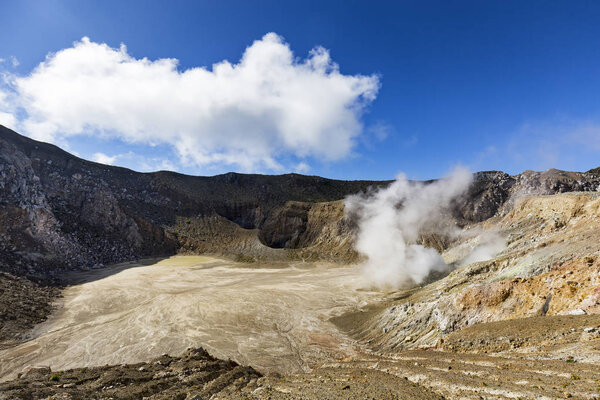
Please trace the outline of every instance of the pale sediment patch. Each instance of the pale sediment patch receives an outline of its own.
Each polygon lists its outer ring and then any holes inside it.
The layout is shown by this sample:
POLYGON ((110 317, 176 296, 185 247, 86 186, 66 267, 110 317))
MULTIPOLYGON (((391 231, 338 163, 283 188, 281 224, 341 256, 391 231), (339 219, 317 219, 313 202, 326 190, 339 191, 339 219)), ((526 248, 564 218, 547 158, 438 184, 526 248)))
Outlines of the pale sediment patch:
POLYGON ((341 358, 353 352, 352 343, 339 333, 328 320, 332 316, 358 308, 380 295, 374 292, 356 291, 358 275, 356 268, 304 263, 284 267, 264 265, 253 267, 208 257, 178 256, 145 265, 135 264, 118 266, 111 276, 92 276, 88 282, 69 287, 65 290, 61 308, 46 322, 35 328, 32 340, 0 353, 0 375, 3 379, 12 378, 27 365, 49 365, 54 370, 96 365, 130 363, 150 360, 164 353, 179 354, 189 347, 202 346, 218 358, 230 358, 242 364, 251 365, 264 371, 297 372, 308 370, 318 359, 341 358))

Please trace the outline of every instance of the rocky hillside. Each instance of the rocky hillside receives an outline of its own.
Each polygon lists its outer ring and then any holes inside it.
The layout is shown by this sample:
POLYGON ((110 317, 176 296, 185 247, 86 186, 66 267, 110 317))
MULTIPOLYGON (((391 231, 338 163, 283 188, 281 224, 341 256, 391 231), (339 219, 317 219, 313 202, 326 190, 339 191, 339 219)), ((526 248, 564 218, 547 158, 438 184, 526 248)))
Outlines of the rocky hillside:
MULTIPOLYGON (((0 273, 0 314, 0 341, 14 338, 48 313, 50 301, 58 292, 51 286, 64 283, 67 270, 91 268, 139 258, 170 255, 176 253, 205 253, 230 256, 242 261, 262 259, 321 259, 347 262, 356 260, 358 255, 353 248, 355 224, 344 213, 344 197, 387 185, 389 181, 343 181, 293 174, 274 176, 230 173, 211 177, 196 177, 171 172, 139 173, 123 168, 104 165, 80 159, 52 145, 32 140, 0 125, 0 273), (36 291, 37 302, 13 301, 30 295, 36 291)), ((549 194, 578 191, 593 192, 600 186, 600 176, 597 169, 584 173, 551 170, 543 172, 528 171, 515 176, 495 171, 477 173, 469 191, 454 203, 453 218, 459 225, 467 226, 507 214, 520 198, 533 194, 549 194)), ((442 238, 423 237, 423 243, 445 250, 450 244, 442 238)))
MULTIPOLYGON (((369 190, 390 182, 343 181, 293 174, 274 176, 229 173, 212 177, 196 177, 169 172, 139 173, 123 168, 103 165, 78 158, 52 145, 35 141, 0 126, 0 269, 21 276, 43 279, 57 278, 57 271, 119 262, 141 257, 168 255, 178 252, 209 253, 244 257, 248 259, 266 257, 314 257, 349 261, 357 256, 352 249, 352 222, 344 219, 342 199, 348 195, 369 190), (297 249, 285 254, 281 249, 297 249)), ((456 203, 454 214, 461 224, 484 221, 499 212, 507 212, 517 198, 531 193, 546 194, 574 191, 595 191, 600 183, 597 173, 576 173, 551 170, 542 173, 527 171, 514 177, 501 172, 478 172, 467 195, 456 203)))
POLYGON ((0 126, 0 261, 0 269, 20 275, 51 277, 56 270, 112 263, 143 257, 173 254, 179 250, 231 253, 239 252, 246 246, 270 248, 292 248, 306 245, 311 240, 304 236, 310 208, 317 202, 333 201, 386 182, 342 181, 292 174, 278 176, 246 175, 232 173, 211 177, 195 177, 169 172, 139 173, 126 169, 89 162, 71 155, 54 146, 29 139, 0 126), (232 239, 238 242, 229 248, 232 239))
MULTIPOLYGON (((68 270, 95 268, 108 264, 148 257, 171 255, 177 252, 208 253, 232 256, 249 261, 259 258, 287 258, 283 248, 309 246, 330 223, 337 229, 342 215, 338 206, 328 217, 323 215, 330 207, 327 202, 343 199, 346 195, 382 185, 387 182, 342 181, 292 174, 277 176, 227 174, 211 177, 195 177, 169 172, 139 173, 123 168, 108 166, 80 159, 52 145, 32 140, 0 125, 0 346, 10 344, 50 312, 50 304, 59 292, 54 286, 68 283, 68 270)), ((348 257, 352 247, 346 246, 339 251, 340 257, 348 257)), ((322 257, 336 257, 335 249, 322 257)))
MULTIPOLYGON (((345 315, 335 321, 341 328, 372 348, 382 352, 393 352, 403 349, 438 347, 453 351, 481 351, 489 352, 513 350, 522 351, 541 357, 558 358, 565 354, 573 355, 574 343, 581 348, 576 352, 578 361, 597 362, 600 358, 596 320, 578 325, 573 322, 565 323, 562 331, 554 326, 540 330, 544 323, 551 321, 550 316, 584 316, 600 314, 600 194, 579 192, 520 198, 510 212, 468 227, 478 235, 465 237, 442 254, 445 260, 459 267, 442 279, 420 288, 415 288, 394 294, 390 302, 357 314, 345 315), (501 252, 486 260, 467 263, 462 262, 465 256, 480 244, 488 231, 505 239, 506 245, 501 252), (486 324, 542 316, 546 317, 532 325, 532 338, 527 337, 525 328, 501 335, 488 334, 486 324), (469 327, 480 327, 473 331, 474 338, 464 339, 469 327)), ((499 331, 502 325, 488 325, 499 331)))

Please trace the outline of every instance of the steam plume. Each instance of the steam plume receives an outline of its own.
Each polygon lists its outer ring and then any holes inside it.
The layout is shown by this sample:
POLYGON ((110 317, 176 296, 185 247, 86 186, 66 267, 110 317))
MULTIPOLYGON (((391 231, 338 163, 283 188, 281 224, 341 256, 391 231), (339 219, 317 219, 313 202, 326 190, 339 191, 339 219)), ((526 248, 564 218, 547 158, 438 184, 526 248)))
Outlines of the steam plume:
POLYGON ((506 241, 499 233, 492 231, 486 231, 480 233, 477 237, 477 243, 476 245, 467 256, 460 261, 459 266, 462 266, 477 262, 488 260, 494 258, 499 253, 506 248, 506 241))
POLYGON ((398 175, 396 181, 389 186, 368 195, 355 195, 346 199, 346 211, 358 220, 358 230, 356 249, 368 258, 363 267, 364 274, 371 285, 381 289, 392 289, 419 284, 433 271, 445 271, 448 267, 436 250, 415 243, 424 227, 430 230, 438 226, 443 212, 453 200, 467 189, 472 180, 472 175, 465 168, 457 168, 447 177, 431 183, 410 182, 403 173, 398 175))

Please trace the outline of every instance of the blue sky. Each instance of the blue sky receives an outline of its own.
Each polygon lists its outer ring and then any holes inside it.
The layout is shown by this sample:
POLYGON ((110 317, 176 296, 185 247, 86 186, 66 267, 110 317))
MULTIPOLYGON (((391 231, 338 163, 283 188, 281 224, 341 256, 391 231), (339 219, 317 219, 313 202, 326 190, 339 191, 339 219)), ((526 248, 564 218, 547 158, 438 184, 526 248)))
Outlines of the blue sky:
MULTIPOLYGON (((403 171, 411 178, 424 179, 442 176, 458 163, 474 170, 500 169, 514 174, 526 169, 588 170, 600 164, 600 3, 591 1, 483 1, 297 1, 138 1, 5 1, 0 2, 0 25, 6 34, 0 35, 0 66, 5 78, 4 109, 0 108, 16 129, 31 136, 48 139, 87 159, 99 159, 140 170, 172 169, 191 174, 210 175, 230 171, 281 173, 295 171, 341 179, 388 179, 403 171), (192 103, 147 101, 123 94, 113 108, 126 110, 133 117, 113 123, 107 106, 97 110, 84 89, 58 97, 60 89, 44 84, 57 75, 57 69, 34 72, 48 53, 94 45, 108 57, 125 44, 127 62, 136 63, 146 57, 150 63, 167 58, 178 59, 175 69, 165 72, 161 85, 177 81, 167 93, 178 93, 204 79, 178 79, 192 68, 205 67, 210 73, 213 64, 228 60, 235 68, 245 51, 255 43, 278 50, 289 48, 294 58, 285 74, 299 89, 282 96, 277 83, 267 82, 289 107, 272 106, 272 99, 258 108, 245 109, 247 102, 262 101, 262 94, 243 92, 255 90, 242 70, 224 86, 236 100, 219 110, 224 100, 199 87, 189 93, 192 103), (147 132, 162 121, 178 121, 178 112, 183 109, 181 119, 193 120, 193 104, 204 102, 203 96, 211 97, 202 113, 219 113, 190 124, 174 122, 157 132, 147 132), (329 51, 330 60, 323 71, 314 66, 305 84, 306 60, 317 45, 329 51), (62 107, 96 115, 75 117, 46 103, 54 90, 62 107), (137 121, 145 116, 134 106, 139 101, 157 122, 137 121), (219 134, 206 133, 187 141, 187 136, 211 129, 219 134), (328 75, 334 62, 339 68, 339 78, 328 75), (296 118, 294 110, 307 110, 303 118, 296 118), (179 133, 172 137, 169 133, 171 124, 179 133), (51 118, 72 118, 69 124, 51 118), (310 109, 317 98, 324 103, 310 109), (307 101, 296 106, 296 98, 307 101)), ((68 78, 78 75, 79 70, 61 64, 68 78)), ((147 80, 165 69, 153 64, 147 80)), ((253 72, 269 74, 268 66, 253 72)), ((222 81, 212 74, 207 82, 222 81)))

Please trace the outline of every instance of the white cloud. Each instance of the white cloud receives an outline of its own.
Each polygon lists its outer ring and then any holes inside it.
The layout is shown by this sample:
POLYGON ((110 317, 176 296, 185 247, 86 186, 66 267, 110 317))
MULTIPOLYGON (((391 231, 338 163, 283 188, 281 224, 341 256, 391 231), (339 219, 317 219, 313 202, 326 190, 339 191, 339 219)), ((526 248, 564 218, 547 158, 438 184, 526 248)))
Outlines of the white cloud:
POLYGON ((13 113, 13 108, 8 100, 8 93, 0 88, 0 124, 5 126, 11 129, 16 129, 17 125, 17 120, 13 113))
POLYGON ((541 120, 536 120, 521 124, 512 131, 499 136, 495 142, 489 143, 478 152, 472 155, 468 164, 472 170, 484 170, 499 169, 511 173, 519 173, 529 169, 534 170, 546 170, 552 168, 575 171, 586 171, 599 165, 600 147, 600 121, 596 119, 579 119, 562 116, 541 120))
POLYGON ((4 58, 0 58, 0 64, 5 63, 9 61, 11 66, 14 68, 15 68, 20 65, 20 63, 16 57, 12 55, 10 55, 8 60, 4 58))
POLYGON ((113 165, 117 158, 117 156, 110 156, 100 152, 93 154, 92 159, 94 161, 102 164, 113 165))
POLYGON ((380 121, 379 121, 367 129, 368 133, 374 136, 378 141, 382 141, 386 139, 391 134, 393 130, 392 126, 389 125, 380 121))
POLYGON ((117 49, 84 38, 71 47, 49 55, 27 76, 10 76, 10 104, 0 110, 8 114, 20 109, 25 116, 19 121, 18 129, 34 138, 54 142, 76 135, 100 135, 104 138, 142 144, 169 144, 176 150, 182 164, 189 166, 235 165, 244 170, 268 169, 279 170, 285 167, 277 160, 290 155, 297 158, 316 157, 330 161, 342 159, 350 154, 357 138, 362 132, 361 116, 366 106, 375 99, 380 85, 378 76, 343 75, 325 48, 316 47, 304 61, 296 58, 287 43, 275 33, 270 33, 248 46, 237 65, 224 60, 210 69, 202 67, 179 71, 177 59, 137 59, 129 55, 124 45, 117 49))
POLYGON ((531 169, 542 170, 553 168, 572 170, 585 170, 597 165, 598 153, 600 149, 600 126, 597 122, 568 119, 563 117, 546 121, 536 121, 523 124, 508 142, 505 152, 509 154, 515 164, 521 167, 520 169, 531 169))
POLYGON ((301 162, 297 164, 295 168, 295 172, 302 174, 305 174, 309 172, 311 168, 309 167, 311 166, 304 162, 301 162))
POLYGON ((99 152, 92 155, 92 160, 99 163, 110 165, 118 165, 142 172, 151 172, 161 170, 176 171, 177 169, 175 165, 169 160, 165 158, 151 157, 147 157, 130 151, 126 153, 111 155, 99 152))
POLYGON ((2 112, 0 110, 0 125, 3 125, 11 129, 15 129, 16 125, 17 122, 15 117, 10 113, 2 112))

